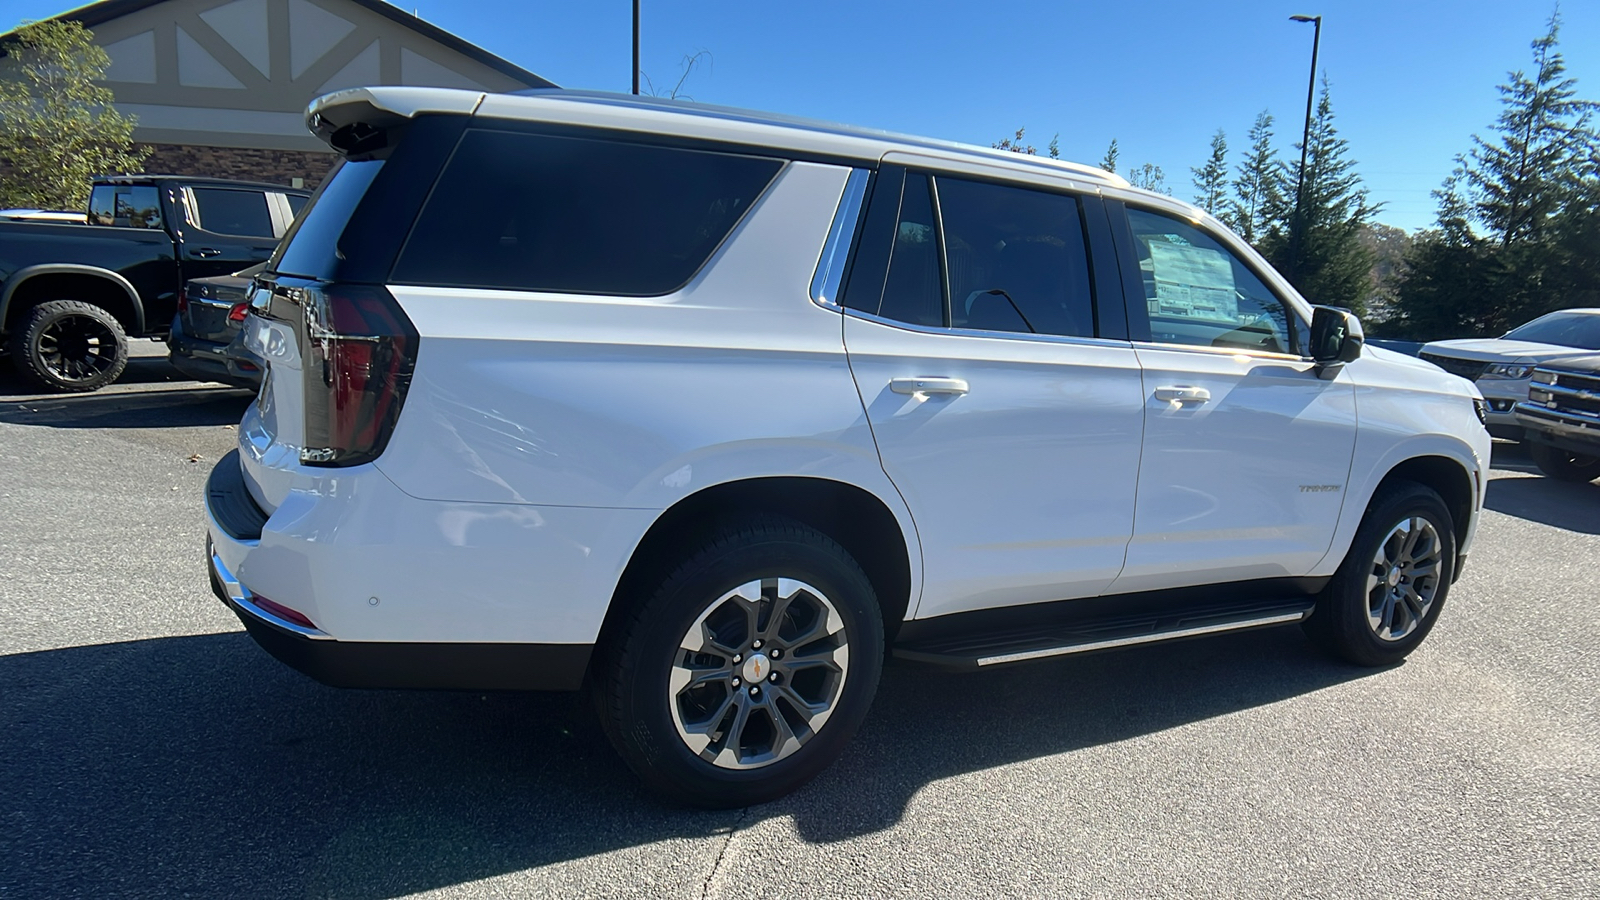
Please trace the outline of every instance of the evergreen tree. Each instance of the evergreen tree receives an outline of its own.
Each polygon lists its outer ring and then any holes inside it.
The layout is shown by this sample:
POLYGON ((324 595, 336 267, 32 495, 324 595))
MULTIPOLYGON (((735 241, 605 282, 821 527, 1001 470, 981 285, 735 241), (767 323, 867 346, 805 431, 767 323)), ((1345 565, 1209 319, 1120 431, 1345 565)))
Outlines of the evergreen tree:
POLYGON ((1398 292, 1395 332, 1428 339, 1497 334, 1550 310, 1600 301, 1600 142, 1591 123, 1597 104, 1578 98, 1576 80, 1565 76, 1564 60, 1558 49, 1560 15, 1553 14, 1543 35, 1531 42, 1534 72, 1510 71, 1507 83, 1498 86, 1502 107, 1489 140, 1473 135, 1473 146, 1434 195, 1439 203, 1437 228, 1419 237, 1407 258, 1406 273, 1398 292))
POLYGON ((1164 194, 1171 195, 1171 190, 1166 186, 1163 170, 1158 166, 1147 162, 1138 167, 1131 169, 1126 176, 1130 184, 1134 187, 1164 194))
POLYGON ((1211 140, 1211 155, 1204 166, 1191 169, 1194 185, 1197 191, 1194 202, 1215 216, 1221 216, 1225 211, 1224 207, 1228 173, 1226 164, 1227 146, 1225 133, 1220 127, 1211 140))
POLYGON ((1333 121, 1329 84, 1325 75, 1310 128, 1303 187, 1298 213, 1299 242, 1295 253, 1290 231, 1275 226, 1278 221, 1296 225, 1296 189, 1301 183, 1301 166, 1298 159, 1279 167, 1275 200, 1263 210, 1271 223, 1266 234, 1257 236, 1257 247, 1311 302, 1352 308, 1359 313, 1372 288, 1372 258, 1361 242, 1361 229, 1381 207, 1368 202, 1368 194, 1355 170, 1356 161, 1347 157, 1348 142, 1339 137, 1333 121))
POLYGON ((149 150, 134 151, 130 142, 134 120, 114 110, 111 91, 99 85, 111 61, 106 51, 92 43, 92 34, 78 22, 52 20, 24 25, 6 37, 3 49, 8 61, 6 77, 0 79, 0 170, 10 170, 0 182, 0 206, 71 210, 85 208, 93 175, 109 172, 137 172, 149 150))
POLYGON ((1250 151, 1237 168, 1237 175, 1233 182, 1234 194, 1220 218, 1248 242, 1254 244, 1271 229, 1273 224, 1268 213, 1281 208, 1280 171, 1281 165, 1271 144, 1273 117, 1265 110, 1258 114, 1249 133, 1250 151))
POLYGON ((1544 238, 1554 217, 1578 188, 1575 176, 1594 140, 1588 125, 1596 103, 1576 98, 1576 80, 1565 76, 1564 56, 1556 49, 1560 24, 1559 13, 1554 13, 1545 34, 1533 42, 1535 74, 1531 79, 1520 70, 1510 73, 1510 83, 1499 86, 1503 106, 1495 128, 1499 135, 1492 143, 1474 135, 1470 163, 1464 167, 1475 219, 1503 248, 1523 241, 1538 242, 1544 238))
POLYGON ((1109 173, 1116 173, 1116 169, 1119 153, 1117 140, 1113 137, 1100 164, 1100 168, 1109 173))
POLYGON ((991 148, 1028 155, 1035 155, 1037 149, 1024 141, 1025 128, 1019 127, 1013 136, 991 144, 991 148))

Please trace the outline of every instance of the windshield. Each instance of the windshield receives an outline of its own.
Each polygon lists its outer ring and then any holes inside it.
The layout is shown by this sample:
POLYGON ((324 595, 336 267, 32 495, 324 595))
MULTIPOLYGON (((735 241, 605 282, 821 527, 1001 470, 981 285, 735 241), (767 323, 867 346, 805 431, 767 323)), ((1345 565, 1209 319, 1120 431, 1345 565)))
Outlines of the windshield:
POLYGON ((1504 338, 1510 340, 1519 340, 1580 348, 1591 350, 1600 350, 1600 313, 1556 312, 1536 319, 1507 333, 1504 338))

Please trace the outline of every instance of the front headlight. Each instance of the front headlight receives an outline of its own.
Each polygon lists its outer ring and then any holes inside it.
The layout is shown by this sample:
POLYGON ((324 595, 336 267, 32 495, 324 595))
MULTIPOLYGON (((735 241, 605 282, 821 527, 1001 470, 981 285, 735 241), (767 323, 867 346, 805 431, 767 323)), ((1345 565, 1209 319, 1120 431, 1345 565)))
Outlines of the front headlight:
POLYGON ((1529 364, 1506 363, 1508 364, 1492 364, 1487 367, 1481 377, 1486 378, 1513 379, 1524 379, 1530 377, 1535 367, 1529 364))

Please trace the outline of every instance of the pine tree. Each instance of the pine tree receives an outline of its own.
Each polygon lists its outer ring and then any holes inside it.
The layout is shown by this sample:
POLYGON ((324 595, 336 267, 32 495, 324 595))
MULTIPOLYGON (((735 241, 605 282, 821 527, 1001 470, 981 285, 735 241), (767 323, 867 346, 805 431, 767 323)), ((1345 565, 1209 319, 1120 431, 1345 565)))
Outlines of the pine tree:
POLYGON ((1171 195, 1171 190, 1166 186, 1163 170, 1159 166, 1146 162, 1140 166, 1129 170, 1126 177, 1132 186, 1158 193, 1171 195))
POLYGON ((1109 173, 1116 173, 1116 169, 1119 153, 1117 140, 1113 137, 1100 164, 1100 168, 1109 173))
POLYGON ((1255 244, 1271 229, 1273 222, 1268 214, 1282 207, 1282 198, 1279 190, 1281 165, 1271 144, 1273 119, 1269 112, 1263 111, 1257 115, 1249 134, 1250 152, 1237 168, 1237 175, 1233 182, 1234 197, 1229 201, 1222 217, 1223 221, 1249 243, 1255 244))
POLYGON ((1355 170, 1356 162, 1347 157, 1348 142, 1339 136, 1333 122, 1329 83, 1324 75, 1310 130, 1303 188, 1297 215, 1294 200, 1302 171, 1298 158, 1279 168, 1276 193, 1281 199, 1266 205, 1265 213, 1272 221, 1287 221, 1293 229, 1297 219, 1301 237, 1294 248, 1291 232, 1269 225, 1266 235, 1258 235, 1258 248, 1311 302, 1352 308, 1359 313, 1371 289, 1372 259, 1360 240, 1361 229, 1381 207, 1368 201, 1368 194, 1355 170))
POLYGON ((68 210, 85 207, 93 175, 106 172, 138 172, 148 150, 134 151, 130 140, 135 121, 113 109, 111 91, 99 85, 111 61, 106 51, 92 43, 92 34, 78 22, 53 20, 23 25, 7 37, 3 49, 9 63, 7 77, 0 78, 0 170, 10 169, 0 183, 0 207, 25 207, 68 210))
POLYGON ((1509 72, 1510 83, 1499 86, 1503 107, 1494 129, 1500 134, 1492 143, 1474 135, 1470 163, 1464 166, 1475 219, 1503 247, 1544 238, 1553 218, 1578 188, 1573 177, 1593 139, 1588 125, 1597 103, 1576 98, 1576 80, 1565 76, 1564 56, 1556 49, 1560 25, 1559 13, 1553 13, 1546 34, 1532 42, 1535 73, 1531 79, 1521 71, 1509 72))
POLYGON ((1035 155, 1037 149, 1024 141, 1025 127, 1019 127, 1013 136, 991 144, 991 148, 1028 155, 1035 155))
POLYGON ((1398 293, 1395 332, 1428 339, 1499 334, 1551 309, 1600 303, 1600 141, 1591 122, 1598 104, 1578 98, 1576 80, 1565 76, 1564 58, 1557 48, 1561 19, 1554 13, 1544 34, 1531 42, 1534 72, 1510 71, 1507 83, 1498 86, 1502 108, 1488 140, 1474 134, 1472 147, 1433 196, 1439 201, 1437 227, 1416 239, 1398 293))
POLYGON ((1211 139, 1211 155, 1204 166, 1190 169, 1197 192, 1194 203, 1218 217, 1224 213, 1225 196, 1227 187, 1227 167, 1226 163, 1227 147, 1225 133, 1220 127, 1211 139))

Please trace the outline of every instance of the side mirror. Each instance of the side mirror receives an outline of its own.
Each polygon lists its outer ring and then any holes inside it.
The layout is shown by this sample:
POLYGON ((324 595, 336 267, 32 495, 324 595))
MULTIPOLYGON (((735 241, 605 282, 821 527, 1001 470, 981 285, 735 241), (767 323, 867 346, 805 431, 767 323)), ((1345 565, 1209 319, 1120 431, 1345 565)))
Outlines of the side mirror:
POLYGON ((1310 332, 1310 355, 1315 362, 1323 366, 1335 366, 1354 361, 1360 356, 1364 342, 1364 333, 1358 318, 1348 310, 1325 306, 1316 306, 1313 310, 1313 317, 1310 332))

